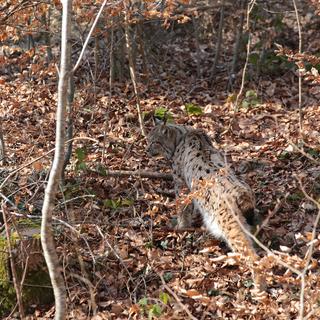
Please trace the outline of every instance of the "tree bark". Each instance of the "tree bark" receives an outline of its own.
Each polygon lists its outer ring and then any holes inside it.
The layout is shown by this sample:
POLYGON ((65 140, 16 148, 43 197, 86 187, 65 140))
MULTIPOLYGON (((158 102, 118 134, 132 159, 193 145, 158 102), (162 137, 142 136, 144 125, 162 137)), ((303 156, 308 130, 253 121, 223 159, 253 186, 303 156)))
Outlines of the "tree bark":
MULTIPOLYGON (((75 90, 74 77, 72 72, 68 80, 68 96, 66 110, 67 108, 67 128, 66 133, 67 137, 66 137, 69 142, 67 144, 62 173, 62 180, 64 183, 65 177, 65 170, 70 161, 72 155, 73 143, 72 137, 73 139, 73 103, 75 90)), ((71 54, 69 57, 69 66, 71 63, 71 54)))

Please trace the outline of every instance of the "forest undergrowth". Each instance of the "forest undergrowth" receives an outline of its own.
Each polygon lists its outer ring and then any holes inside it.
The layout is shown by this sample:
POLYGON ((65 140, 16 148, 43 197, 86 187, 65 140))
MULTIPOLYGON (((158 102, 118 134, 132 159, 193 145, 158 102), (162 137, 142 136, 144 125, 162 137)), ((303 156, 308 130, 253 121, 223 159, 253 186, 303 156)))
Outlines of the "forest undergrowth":
MULTIPOLYGON (((76 93, 74 103, 74 150, 71 162, 67 167, 64 181, 55 211, 55 217, 64 221, 65 225, 57 224, 57 248, 64 271, 68 292, 69 319, 87 319, 90 312, 97 306, 99 312, 91 319, 185 319, 189 317, 185 307, 197 319, 295 319, 300 314, 301 280, 285 267, 272 262, 264 262, 269 294, 266 300, 257 302, 251 295, 252 280, 248 268, 224 244, 210 236, 200 224, 192 230, 178 231, 174 228, 177 213, 172 181, 164 178, 150 179, 138 174, 130 176, 117 175, 116 170, 160 172, 170 174, 170 166, 164 159, 150 159, 145 151, 146 141, 140 132, 134 92, 129 81, 124 84, 115 82, 113 91, 108 93, 108 79, 102 77, 95 88, 81 79, 81 69, 76 82, 76 93)), ((256 233, 259 240, 286 263, 301 270, 319 207, 310 198, 317 200, 320 195, 320 133, 319 92, 314 85, 303 81, 303 128, 299 130, 298 95, 298 79, 293 69, 277 74, 264 74, 256 78, 249 70, 239 108, 235 112, 233 103, 240 86, 241 71, 237 76, 233 92, 227 92, 227 60, 222 62, 212 84, 207 80, 211 58, 203 45, 203 76, 201 80, 195 78, 194 40, 184 35, 161 49, 168 53, 158 65, 150 64, 150 74, 139 81, 140 99, 147 131, 153 126, 152 113, 168 111, 173 122, 203 129, 207 132, 216 147, 221 150, 239 175, 252 187, 256 196, 258 223, 263 227, 256 233)), ((46 176, 50 167, 52 153, 46 155, 54 146, 57 83, 55 69, 53 64, 49 69, 28 70, 33 74, 21 73, 9 81, 0 78, 2 123, 9 163, 3 169, 7 174, 18 168, 23 167, 7 181, 6 189, 21 214, 38 215, 41 209, 46 176)), ((309 319, 320 319, 320 279, 319 275, 320 239, 318 234, 304 289, 304 307, 309 319)), ((51 318, 53 311, 47 306, 31 306, 32 318, 51 318)), ((266 257, 267 253, 259 247, 260 256, 266 257)))

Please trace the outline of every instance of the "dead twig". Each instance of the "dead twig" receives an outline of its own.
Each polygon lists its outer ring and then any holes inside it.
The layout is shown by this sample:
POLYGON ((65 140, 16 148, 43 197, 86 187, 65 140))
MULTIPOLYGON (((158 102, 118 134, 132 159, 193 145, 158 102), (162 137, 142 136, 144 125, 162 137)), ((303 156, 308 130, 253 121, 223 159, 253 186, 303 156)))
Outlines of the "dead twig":
MULTIPOLYGON (((0 186, 0 190, 4 187, 8 180, 15 174, 25 168, 31 165, 41 159, 44 158, 56 150, 54 148, 52 149, 40 156, 22 165, 18 168, 9 173, 5 179, 3 181, 0 186)), ((91 138, 87 137, 77 137, 66 141, 65 144, 68 144, 72 139, 72 141, 81 140, 87 140, 99 143, 96 139, 91 138)))
MULTIPOLYGON (((73 273, 69 273, 69 275, 80 280, 87 285, 90 296, 90 306, 92 310, 93 315, 96 315, 98 308, 95 298, 95 291, 96 289, 92 283, 88 278, 88 277, 77 275, 79 274, 73 273)), ((79 264, 81 260, 83 265, 83 262, 82 257, 80 261, 79 259, 79 264)), ((80 268, 83 269, 83 267, 80 268)), ((79 255, 78 257, 80 257, 79 255)))
POLYGON ((302 149, 300 148, 294 143, 289 139, 289 143, 290 145, 304 156, 310 160, 311 161, 317 164, 319 164, 319 160, 317 160, 307 153, 302 149))
POLYGON ((276 205, 273 209, 274 210, 268 210, 268 214, 266 218, 263 221, 261 225, 259 225, 259 227, 254 234, 254 236, 257 236, 262 229, 268 224, 270 219, 278 212, 282 205, 285 200, 287 199, 288 195, 287 193, 284 198, 285 199, 278 199, 276 205))
MULTIPOLYGON (((118 252, 109 242, 107 238, 98 225, 95 225, 96 228, 101 237, 107 245, 120 262, 124 268, 128 275, 129 280, 128 279, 128 283, 130 281, 133 285, 135 283, 129 270, 126 265, 126 264, 118 252)), ((130 291, 129 286, 127 282, 127 289, 129 293, 130 291)))
POLYGON ((311 239, 309 242, 309 246, 305 259, 305 266, 301 273, 301 280, 300 299, 299 316, 298 320, 303 320, 304 318, 304 307, 305 285, 305 276, 309 267, 314 249, 314 246, 317 233, 316 231, 320 220, 320 203, 314 199, 309 195, 308 194, 305 189, 300 178, 297 175, 295 176, 298 181, 301 190, 306 198, 310 201, 315 204, 318 209, 318 213, 314 222, 312 232, 311 239))
POLYGON ((185 304, 183 304, 181 300, 177 295, 166 283, 162 275, 163 274, 158 274, 164 287, 175 299, 181 308, 185 311, 189 318, 189 319, 196 320, 197 320, 197 318, 193 316, 185 304))

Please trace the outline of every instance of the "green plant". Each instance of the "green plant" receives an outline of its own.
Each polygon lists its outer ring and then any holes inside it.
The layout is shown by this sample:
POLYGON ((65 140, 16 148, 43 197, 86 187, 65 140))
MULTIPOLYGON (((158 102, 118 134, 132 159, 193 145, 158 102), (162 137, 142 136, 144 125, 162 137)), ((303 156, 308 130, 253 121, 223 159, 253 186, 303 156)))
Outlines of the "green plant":
POLYGON ((290 159, 290 157, 291 153, 286 151, 281 152, 278 156, 278 159, 281 160, 285 160, 290 159))
POLYGON ((304 194, 301 192, 295 192, 297 193, 293 193, 289 195, 288 194, 287 200, 290 202, 297 202, 301 201, 304 197, 304 194))
POLYGON ((107 177, 107 171, 105 167, 103 165, 99 164, 96 166, 96 170, 99 174, 100 175, 105 177, 106 175, 107 177))
POLYGON ((87 154, 86 150, 83 148, 78 148, 75 150, 76 158, 77 158, 75 167, 76 171, 83 171, 87 169, 87 166, 85 162, 85 157, 86 159, 87 154))
POLYGON ((170 300, 170 296, 166 293, 164 292, 160 292, 159 297, 162 302, 166 305, 167 305, 170 300))
POLYGON ((67 200, 71 199, 80 195, 88 195, 95 196, 96 194, 94 190, 89 188, 83 188, 83 187, 80 182, 81 181, 72 180, 74 181, 70 181, 65 185, 63 187, 64 198, 67 200))
POLYGON ((163 107, 158 107, 160 108, 156 108, 154 112, 154 116, 158 119, 162 120, 162 121, 166 120, 167 123, 173 123, 173 116, 172 114, 167 108, 163 107))
POLYGON ((145 246, 147 249, 151 249, 155 246, 154 245, 152 241, 147 241, 149 242, 146 242, 145 246))
POLYGON ((151 320, 157 317, 161 316, 162 312, 162 309, 160 305, 154 304, 150 307, 150 308, 148 312, 148 319, 151 320))
POLYGON ((246 279, 248 280, 244 280, 243 283, 246 288, 252 287, 254 285, 254 281, 251 279, 246 279))
POLYGON ((210 289, 209 291, 208 289, 208 295, 211 296, 219 296, 221 294, 219 290, 214 289, 210 289))
POLYGON ((193 104, 194 103, 188 103, 185 105, 185 109, 188 115, 193 115, 198 116, 203 114, 203 111, 201 107, 193 104))
POLYGON ((167 240, 163 240, 165 241, 161 241, 160 244, 160 245, 162 249, 167 250, 168 248, 169 241, 167 240))
POLYGON ((253 90, 250 90, 246 91, 245 97, 242 101, 242 107, 248 109, 257 106, 260 102, 260 100, 258 98, 257 93, 253 90))
POLYGON ((320 158, 320 149, 308 148, 307 147, 306 151, 308 154, 315 158, 320 158))
POLYGON ((134 202, 135 201, 129 198, 123 198, 125 199, 119 198, 115 198, 117 199, 105 199, 103 202, 104 206, 113 209, 117 209, 121 207, 127 207, 133 205, 134 202))
POLYGON ((167 272, 165 273, 164 273, 163 277, 165 281, 165 282, 169 282, 173 277, 172 273, 171 272, 167 272))
MULTIPOLYGON (((161 316, 163 310, 161 305, 154 303, 150 303, 150 302, 147 297, 142 297, 144 298, 140 299, 138 303, 144 313, 148 315, 148 319, 151 320, 153 319, 161 316)), ((159 297, 159 299, 163 305, 167 305, 168 304, 170 300, 170 296, 166 293, 164 292, 160 292, 159 297)))

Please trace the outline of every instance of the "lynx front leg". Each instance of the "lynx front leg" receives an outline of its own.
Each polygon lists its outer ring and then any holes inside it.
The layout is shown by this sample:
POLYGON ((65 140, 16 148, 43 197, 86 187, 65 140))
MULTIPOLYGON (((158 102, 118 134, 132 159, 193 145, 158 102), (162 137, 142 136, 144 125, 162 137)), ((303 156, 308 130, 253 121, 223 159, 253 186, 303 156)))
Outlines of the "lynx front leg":
POLYGON ((183 197, 185 197, 189 192, 189 191, 186 185, 183 180, 178 177, 175 177, 174 182, 175 180, 175 192, 177 203, 176 212, 177 210, 177 223, 176 228, 179 229, 184 229, 192 227, 193 215, 194 207, 192 203, 188 204, 183 204, 183 197))
POLYGON ((182 208, 182 210, 179 210, 177 218, 177 223, 176 228, 179 229, 184 229, 191 228, 193 223, 193 214, 194 208, 193 204, 190 204, 182 208))

